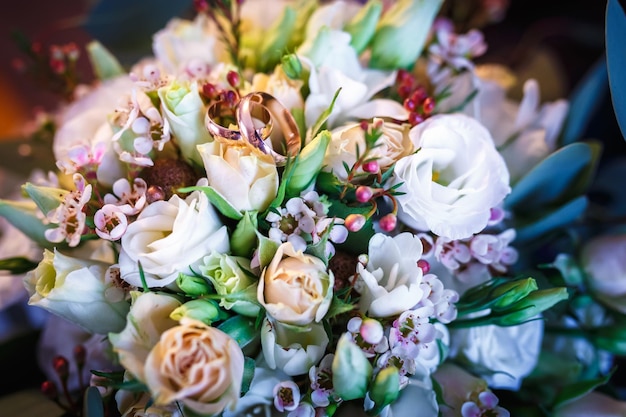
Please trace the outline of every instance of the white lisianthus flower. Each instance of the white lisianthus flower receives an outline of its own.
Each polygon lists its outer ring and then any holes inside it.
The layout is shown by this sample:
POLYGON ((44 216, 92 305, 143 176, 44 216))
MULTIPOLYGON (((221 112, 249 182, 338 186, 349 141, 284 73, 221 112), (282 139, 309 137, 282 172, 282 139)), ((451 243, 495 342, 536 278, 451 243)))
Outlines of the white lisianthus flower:
POLYGON ((587 284, 593 295, 604 304, 621 313, 626 313, 626 306, 624 302, 626 295, 626 234, 616 234, 612 235, 603 235, 590 240, 583 248, 581 256, 581 263, 584 270, 587 284))
POLYGON ((305 102, 305 118, 307 126, 312 126, 318 118, 328 107, 338 89, 341 88, 328 121, 329 126, 336 126, 343 121, 356 118, 367 119, 374 117, 388 117, 400 120, 407 120, 408 114, 401 104, 393 100, 385 99, 371 99, 376 93, 392 85, 395 81, 395 72, 366 69, 360 64, 356 52, 350 44, 350 35, 345 32, 327 29, 320 32, 317 38, 308 40, 298 49, 297 54, 301 57, 302 63, 310 69, 310 76, 308 81, 310 92, 305 102))
POLYGON ((451 331, 450 357, 465 360, 482 368, 492 371, 482 376, 492 388, 516 390, 520 388, 522 381, 536 366, 542 342, 544 325, 542 320, 534 320, 520 325, 504 327, 492 325, 481 326, 451 331))
POLYGON ((170 318, 171 313, 182 304, 179 299, 169 295, 153 292, 134 292, 132 305, 124 329, 118 333, 109 333, 109 339, 115 352, 118 356, 120 362, 128 372, 141 381, 145 381, 145 362, 151 350, 158 342, 163 332, 177 325, 177 322, 170 318))
POLYGON ((29 304, 39 306, 80 326, 92 333, 104 334, 121 330, 124 326, 126 315, 129 309, 129 304, 118 297, 112 300, 107 299, 108 289, 116 284, 110 280, 106 280, 107 269, 110 265, 102 262, 72 258, 61 253, 55 249, 54 252, 45 249, 43 259, 35 270, 31 271, 26 275, 24 283, 30 295, 29 304))
POLYGON ((66 171, 71 172, 71 167, 76 165, 75 154, 80 151, 86 156, 80 159, 94 164, 97 168, 97 180, 106 185, 111 185, 118 179, 125 176, 123 166, 113 148, 111 139, 114 133, 108 121, 108 117, 112 115, 124 97, 128 95, 134 87, 133 82, 127 77, 120 77, 104 81, 92 90, 87 92, 62 110, 57 122, 57 128, 53 142, 53 153, 58 165, 66 171))
POLYGON ((485 228, 490 218, 491 209, 499 204, 510 191, 507 167, 494 145, 489 132, 476 120, 460 114, 434 116, 411 129, 410 136, 418 152, 399 160, 396 164, 393 177, 394 184, 403 183, 399 190, 407 194, 396 196, 400 209, 398 219, 413 228, 424 231, 429 230, 440 236, 455 240, 469 237, 485 228))
POLYGON ((377 233, 370 239, 368 250, 369 259, 365 267, 362 263, 357 264, 358 277, 355 288, 361 295, 359 303, 360 309, 371 317, 389 317, 398 315, 416 306, 424 298, 424 292, 421 287, 423 272, 416 264, 422 256, 423 247, 419 238, 410 233, 404 233, 391 237, 381 233, 377 233))
POLYGON ((209 67, 219 62, 224 52, 221 44, 217 42, 218 36, 216 28, 206 14, 199 13, 193 21, 179 18, 174 18, 169 21, 165 28, 154 34, 152 47, 156 58, 169 74, 183 73, 189 65, 205 67, 208 73, 209 67))
POLYGON ((261 341, 263 354, 268 365, 271 369, 278 369, 290 376, 300 375, 308 373, 310 368, 318 363, 324 355, 329 339, 324 329, 323 325, 314 323, 308 325, 306 331, 295 331, 280 323, 266 317, 261 328, 261 341))
POLYGON ((320 322, 328 311, 332 299, 334 280, 333 271, 328 271, 325 265, 319 258, 295 250, 290 242, 285 242, 279 246, 272 260, 263 272, 259 282, 257 296, 259 301, 271 317, 280 322, 296 325, 307 325, 313 322, 320 322))
POLYGON ((244 355, 236 341, 220 330, 195 320, 183 318, 180 324, 165 331, 146 359, 145 368, 146 383, 154 399, 154 404, 164 406, 179 401, 191 410, 203 415, 211 415, 219 413, 227 407, 234 408, 240 395, 244 369, 244 355))
POLYGON ((275 162, 271 155, 257 153, 248 146, 225 145, 217 141, 198 145, 197 149, 204 163, 209 185, 222 195, 233 207, 240 211, 248 211, 253 210, 264 211, 275 197, 278 189, 279 179, 275 162))
POLYGON ((202 161, 195 146, 213 140, 205 127, 204 120, 206 109, 199 92, 197 82, 190 82, 174 81, 166 86, 158 89, 158 95, 161 100, 163 116, 168 122, 175 141, 180 146, 181 152, 184 158, 200 165, 202 161))
POLYGON ((167 201, 157 201, 147 206, 133 223, 129 225, 121 241, 122 247, 119 258, 119 262, 122 279, 138 288, 142 286, 139 268, 139 262, 143 270, 148 287, 164 287, 174 282, 180 273, 193 274, 191 268, 212 252, 224 253, 229 251, 228 233, 204 193, 193 192, 184 200, 175 194, 167 201))
MULTIPOLYGON (((350 167, 357 161, 356 153, 358 148, 361 154, 366 150, 365 133, 359 123, 336 128, 332 132, 332 139, 327 149, 322 169, 333 173, 340 179, 344 181, 347 177, 344 162, 350 167)), ((388 122, 375 118, 373 124, 381 123, 382 136, 376 142, 378 146, 368 154, 376 160, 380 168, 384 171, 401 158, 410 154, 415 150, 409 136, 410 125, 388 122)))

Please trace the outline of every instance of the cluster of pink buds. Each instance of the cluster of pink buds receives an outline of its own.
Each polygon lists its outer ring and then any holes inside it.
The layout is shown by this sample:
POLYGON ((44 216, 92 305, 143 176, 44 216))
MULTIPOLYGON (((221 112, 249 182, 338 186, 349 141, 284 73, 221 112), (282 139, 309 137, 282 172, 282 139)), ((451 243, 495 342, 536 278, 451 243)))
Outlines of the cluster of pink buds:
POLYGON ((408 121, 412 126, 419 124, 431 116, 435 109, 436 103, 435 99, 429 95, 423 85, 419 84, 411 73, 405 70, 399 70, 396 78, 397 92, 400 97, 403 101, 404 108, 409 112, 408 121))

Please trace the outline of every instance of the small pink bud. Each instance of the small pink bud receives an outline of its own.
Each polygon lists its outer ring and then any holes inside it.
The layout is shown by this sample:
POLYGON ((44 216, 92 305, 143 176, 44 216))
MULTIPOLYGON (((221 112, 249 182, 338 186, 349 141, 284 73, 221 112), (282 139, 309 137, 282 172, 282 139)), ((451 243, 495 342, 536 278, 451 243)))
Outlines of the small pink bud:
POLYGON ((364 341, 370 344, 375 344, 379 343, 382 339, 384 335, 384 331, 382 326, 380 322, 374 319, 366 318, 362 323, 360 327, 359 332, 364 341))
POLYGON ((352 232, 356 232, 362 229, 365 224, 366 220, 365 216, 358 214, 351 214, 346 217, 344 225, 348 230, 352 232))
POLYGON ((364 186, 360 186, 356 189, 356 193, 355 191, 357 201, 363 203, 367 202, 371 199, 373 195, 373 191, 370 187, 364 186))
POLYGON ((239 74, 235 71, 230 70, 227 74, 226 78, 228 83, 233 87, 235 87, 239 86, 240 80, 239 74))
POLYGON ((378 173, 379 169, 379 165, 377 161, 371 161, 364 163, 362 166, 363 171, 367 172, 368 173, 378 173))
POLYGON ((381 218, 379 221, 379 225, 382 230, 386 232, 390 232, 390 231, 394 230, 397 224, 397 218, 393 213, 389 213, 381 218))
POLYGON ((423 274, 427 274, 430 270, 430 263, 422 259, 421 259, 417 262, 417 266, 422 270, 423 274))

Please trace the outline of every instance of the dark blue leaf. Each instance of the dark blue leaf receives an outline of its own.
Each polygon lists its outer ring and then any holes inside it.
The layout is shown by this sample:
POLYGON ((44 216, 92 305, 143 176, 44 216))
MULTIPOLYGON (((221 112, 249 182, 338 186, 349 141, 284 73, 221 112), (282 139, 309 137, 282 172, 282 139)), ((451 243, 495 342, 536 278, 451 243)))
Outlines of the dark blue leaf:
POLYGON ((619 126, 623 136, 626 137, 626 72, 624 71, 626 67, 626 16, 623 9, 618 0, 608 0, 606 12, 606 27, 605 38, 609 84, 610 88, 613 106, 617 120, 619 126))
POLYGON ((573 222, 583 215, 587 207, 588 202, 586 196, 581 196, 546 214, 538 216, 534 222, 528 222, 526 225, 517 227, 517 235, 515 240, 515 244, 521 244, 538 238, 557 229, 564 227, 573 222))
POLYGON ((607 91, 608 83, 606 62, 603 57, 592 67, 578 84, 570 97, 570 108, 565 123, 560 141, 561 145, 566 145, 582 138, 587 127, 595 114, 595 112, 603 100, 607 91))

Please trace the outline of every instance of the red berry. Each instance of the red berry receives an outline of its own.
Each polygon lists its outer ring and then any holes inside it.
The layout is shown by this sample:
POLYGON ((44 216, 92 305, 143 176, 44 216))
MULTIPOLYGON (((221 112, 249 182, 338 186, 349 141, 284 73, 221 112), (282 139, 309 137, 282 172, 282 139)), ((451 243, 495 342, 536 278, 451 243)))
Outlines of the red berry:
POLYGON ((416 110, 417 106, 417 105, 416 101, 411 98, 406 98, 404 101, 403 105, 405 109, 411 112, 413 112, 416 110))
POLYGON ((396 83, 401 84, 408 84, 412 83, 412 78, 411 74, 407 70, 401 69, 397 72, 396 81, 396 83))
POLYGON ((64 378, 68 376, 69 374, 69 365, 68 360, 64 357, 59 355, 54 358, 52 363, 54 371, 60 376, 58 377, 64 378))
POLYGON ((424 121, 424 117, 421 115, 415 112, 412 112, 409 114, 408 121, 412 126, 414 126, 424 121))
POLYGON ((235 71, 230 71, 228 72, 226 77, 227 81, 231 86, 237 88, 235 87, 239 86, 240 80, 239 74, 235 71))
POLYGON ((360 122, 360 127, 363 131, 367 132, 369 128, 369 123, 365 120, 364 120, 360 122))
POLYGON ((428 97, 425 89, 423 86, 419 86, 412 92, 411 97, 417 104, 421 103, 428 97))
POLYGON ((215 85, 210 83, 207 83, 202 86, 202 91, 203 95, 210 99, 213 99, 217 97, 218 93, 217 89, 215 85))
POLYGON ((435 101, 432 97, 429 97, 425 98, 422 105, 423 111, 427 115, 431 114, 434 110, 435 106, 435 101))
POLYGON ((48 398, 53 400, 57 398, 58 396, 58 391, 55 384, 51 381, 47 380, 41 384, 41 392, 48 398))
POLYGON ((398 92, 399 96, 403 99, 405 99, 409 97, 412 91, 412 86, 406 85, 400 85, 398 88, 398 92))

